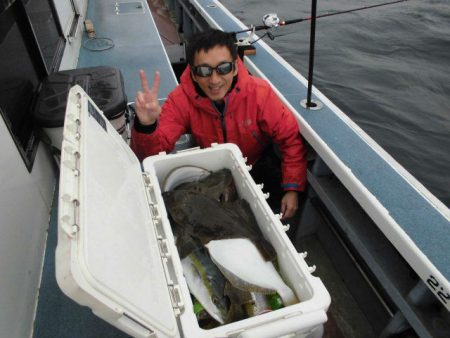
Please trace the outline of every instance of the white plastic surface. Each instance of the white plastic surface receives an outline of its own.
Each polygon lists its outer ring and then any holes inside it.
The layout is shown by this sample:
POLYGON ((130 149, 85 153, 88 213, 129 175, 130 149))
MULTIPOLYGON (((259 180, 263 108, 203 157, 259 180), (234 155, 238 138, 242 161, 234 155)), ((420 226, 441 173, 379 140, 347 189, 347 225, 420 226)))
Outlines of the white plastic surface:
POLYGON ((247 330, 238 336, 238 338, 263 338, 278 337, 295 332, 309 331, 328 320, 324 311, 318 311, 287 318, 284 320, 263 325, 247 330))
POLYGON ((57 280, 63 291, 77 302, 91 307, 96 314, 126 332, 139 337, 148 337, 154 332, 159 337, 174 337, 179 336, 159 249, 152 217, 146 197, 140 165, 137 159, 107 119, 95 109, 93 102, 88 100, 81 88, 77 86, 70 91, 64 130, 64 139, 62 149, 58 224, 58 245, 56 255, 57 280))

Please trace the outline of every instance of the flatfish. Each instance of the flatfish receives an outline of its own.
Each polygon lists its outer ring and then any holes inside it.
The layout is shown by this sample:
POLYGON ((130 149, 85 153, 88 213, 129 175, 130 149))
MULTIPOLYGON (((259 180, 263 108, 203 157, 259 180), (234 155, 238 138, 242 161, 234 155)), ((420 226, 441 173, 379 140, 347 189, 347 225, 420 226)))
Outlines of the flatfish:
POLYGON ((183 183, 194 182, 202 179, 210 175, 212 172, 202 167, 186 165, 187 166, 183 166, 177 167, 171 170, 167 175, 164 180, 163 185, 163 192, 171 190, 176 186, 178 186, 183 183))
MULTIPOLYGON (((221 202, 234 202, 237 198, 237 194, 236 189, 231 171, 225 168, 209 174, 209 175, 200 177, 190 182, 185 181, 178 185, 173 189, 193 192, 205 195, 221 202)), ((180 170, 182 169, 188 171, 181 166, 180 170)), ((163 191, 169 190, 168 188, 163 191)))
POLYGON ((295 294, 292 290, 283 280, 271 261, 265 261, 253 243, 247 239, 237 238, 239 239, 227 239, 210 241, 206 246, 212 260, 231 284, 239 289, 251 292, 256 292, 264 294, 271 294, 278 293, 282 300, 284 305, 291 305, 299 302, 295 294))
POLYGON ((183 244, 198 241, 203 245, 207 244, 212 240, 235 238, 247 238, 253 242, 266 260, 272 260, 276 258, 276 254, 271 244, 264 238, 248 203, 243 199, 238 199, 232 202, 222 202, 218 199, 192 190, 175 189, 175 190, 163 193, 164 202, 172 220, 172 225, 177 238, 177 245, 181 256, 189 254, 189 250, 180 250, 183 244))

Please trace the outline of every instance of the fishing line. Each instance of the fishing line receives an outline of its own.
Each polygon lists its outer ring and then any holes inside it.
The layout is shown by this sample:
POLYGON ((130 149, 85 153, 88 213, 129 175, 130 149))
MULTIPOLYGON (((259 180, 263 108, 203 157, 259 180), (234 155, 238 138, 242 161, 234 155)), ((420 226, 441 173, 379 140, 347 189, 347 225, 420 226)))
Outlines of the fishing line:
MULTIPOLYGON (((279 26, 284 26, 305 21, 310 21, 313 17, 304 17, 306 18, 301 18, 284 21, 280 21, 275 19, 273 25, 265 25, 255 26, 248 29, 243 30, 234 32, 236 34, 242 33, 250 31, 256 31, 260 30, 269 29, 279 26)), ((408 1, 410 0, 396 0, 379 4, 361 7, 352 9, 329 13, 324 14, 316 16, 316 19, 321 18, 343 14, 354 12, 362 10, 394 4, 408 1)))
MULTIPOLYGON (((252 44, 255 43, 261 39, 268 35, 267 31, 266 33, 265 33, 260 37, 259 37, 255 40, 252 41, 252 44)), ((271 38, 272 40, 274 39, 272 38, 271 38)))

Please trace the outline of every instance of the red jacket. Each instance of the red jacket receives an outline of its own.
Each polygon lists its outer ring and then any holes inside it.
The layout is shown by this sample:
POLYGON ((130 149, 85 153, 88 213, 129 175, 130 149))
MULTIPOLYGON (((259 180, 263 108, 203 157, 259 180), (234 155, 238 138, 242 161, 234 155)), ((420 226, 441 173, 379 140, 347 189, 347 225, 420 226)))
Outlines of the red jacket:
POLYGON ((157 127, 153 132, 149 134, 138 132, 133 127, 131 142, 131 147, 140 160, 163 151, 170 152, 181 135, 185 133, 191 133, 197 144, 203 148, 209 147, 212 143, 236 143, 250 164, 255 163, 261 156, 264 150, 271 140, 278 145, 282 155, 282 187, 286 190, 304 190, 306 181, 306 152, 302 144, 296 119, 286 106, 279 99, 266 81, 249 75, 242 61, 238 60, 238 79, 232 90, 226 95, 223 122, 220 114, 211 102, 209 98, 199 95, 191 78, 189 66, 182 75, 181 82, 174 91, 170 93, 163 106, 157 127))

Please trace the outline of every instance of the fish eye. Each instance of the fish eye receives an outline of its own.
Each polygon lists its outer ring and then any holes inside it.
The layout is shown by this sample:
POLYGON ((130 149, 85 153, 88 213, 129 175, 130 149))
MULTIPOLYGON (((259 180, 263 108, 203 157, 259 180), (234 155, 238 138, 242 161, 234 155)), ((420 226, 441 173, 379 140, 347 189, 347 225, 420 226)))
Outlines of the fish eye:
POLYGON ((219 304, 219 299, 217 297, 213 296, 212 299, 213 304, 215 305, 219 304))

